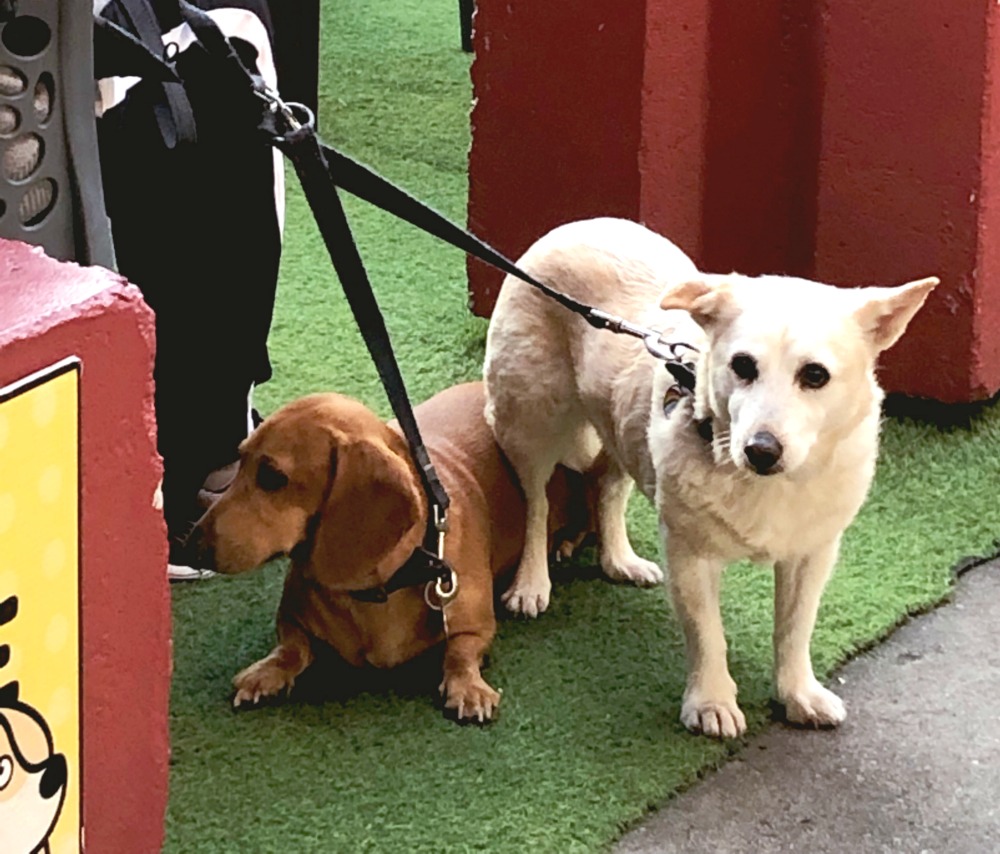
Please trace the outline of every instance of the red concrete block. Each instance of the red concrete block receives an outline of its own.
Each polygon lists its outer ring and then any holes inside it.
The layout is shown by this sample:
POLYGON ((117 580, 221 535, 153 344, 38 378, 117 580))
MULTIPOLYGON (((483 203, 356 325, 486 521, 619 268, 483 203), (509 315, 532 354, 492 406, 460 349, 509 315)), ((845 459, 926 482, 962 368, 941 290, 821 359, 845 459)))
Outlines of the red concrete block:
POLYGON ((0 240, 0 612, 7 601, 7 620, 0 618, 0 697, 0 715, 29 728, 28 705, 51 731, 53 750, 67 759, 67 780, 61 808, 50 838, 53 852, 81 850, 79 839, 85 836, 86 850, 102 852, 154 852, 162 846, 168 775, 168 707, 171 661, 169 592, 166 579, 166 540, 162 519, 152 502, 162 469, 155 448, 152 381, 153 317, 137 290, 109 271, 57 262, 25 244, 0 240), (18 682, 17 707, 8 686, 13 678, 18 682))
MULTIPOLYGON (((669 236, 707 270, 798 274, 838 284, 890 284, 934 273, 943 281, 902 341, 884 359, 882 380, 890 390, 952 402, 985 398, 1000 389, 1000 302, 992 291, 1000 286, 993 183, 1000 132, 994 81, 1000 56, 994 45, 998 5, 943 3, 926 0, 841 0, 827 5, 771 0, 737 4, 723 0, 644 0, 535 4, 479 0, 476 22, 469 216, 471 228, 513 257, 558 222, 600 214, 630 216, 669 236)), ((475 311, 489 313, 502 277, 470 262, 470 281, 475 311)))

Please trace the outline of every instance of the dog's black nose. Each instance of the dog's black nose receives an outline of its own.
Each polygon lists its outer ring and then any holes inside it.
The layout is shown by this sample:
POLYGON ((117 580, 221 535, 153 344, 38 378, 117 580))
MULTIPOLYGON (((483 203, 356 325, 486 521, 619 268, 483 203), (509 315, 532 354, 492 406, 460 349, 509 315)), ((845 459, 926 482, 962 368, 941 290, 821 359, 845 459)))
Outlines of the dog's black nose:
POLYGON ((765 475, 775 473, 777 464, 781 457, 783 448, 779 440, 770 432, 760 431, 753 435, 750 441, 744 448, 744 453, 749 464, 758 474, 765 475))

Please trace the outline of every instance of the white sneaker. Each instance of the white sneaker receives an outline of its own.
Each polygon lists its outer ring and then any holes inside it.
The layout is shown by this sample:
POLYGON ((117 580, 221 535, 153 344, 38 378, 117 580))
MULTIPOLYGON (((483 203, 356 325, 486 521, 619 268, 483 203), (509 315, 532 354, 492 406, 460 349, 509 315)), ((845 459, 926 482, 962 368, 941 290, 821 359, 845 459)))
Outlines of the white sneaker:
POLYGON ((181 565, 177 565, 168 563, 167 568, 168 581, 192 581, 208 579, 217 576, 216 572, 212 570, 195 568, 181 565))

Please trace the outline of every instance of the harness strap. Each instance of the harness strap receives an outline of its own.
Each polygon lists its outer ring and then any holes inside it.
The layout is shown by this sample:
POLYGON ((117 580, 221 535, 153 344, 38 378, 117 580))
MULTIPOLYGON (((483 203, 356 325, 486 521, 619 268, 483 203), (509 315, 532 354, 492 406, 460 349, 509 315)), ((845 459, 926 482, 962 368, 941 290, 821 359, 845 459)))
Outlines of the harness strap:
POLYGON ((162 51, 155 53, 133 34, 107 18, 95 14, 94 19, 94 75, 97 80, 110 77, 136 76, 151 80, 178 81, 178 76, 171 66, 164 61, 162 51))
POLYGON ((421 546, 414 551, 410 558, 394 573, 386 583, 380 586, 358 590, 349 591, 349 595, 357 601, 376 603, 385 603, 389 595, 401 589, 427 584, 439 580, 452 583, 450 567, 433 553, 421 546))
MULTIPOLYGON (((664 401, 664 412, 668 417, 681 397, 694 397, 696 385, 696 372, 695 363, 690 359, 689 354, 698 352, 697 348, 683 342, 675 342, 667 346, 673 356, 665 362, 666 369, 676 381, 676 385, 667 390, 664 401)), ((711 417, 707 417, 693 422, 697 433, 704 441, 711 443, 714 438, 714 429, 711 417)))

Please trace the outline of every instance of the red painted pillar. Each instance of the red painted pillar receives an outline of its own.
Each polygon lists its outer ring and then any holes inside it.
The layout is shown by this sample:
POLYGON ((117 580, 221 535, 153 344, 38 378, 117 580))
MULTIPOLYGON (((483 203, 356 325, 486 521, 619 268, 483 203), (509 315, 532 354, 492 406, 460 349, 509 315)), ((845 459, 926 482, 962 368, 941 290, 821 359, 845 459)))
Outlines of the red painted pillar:
MULTIPOLYGON (((639 171, 636 153, 640 142, 640 111, 644 56, 643 43, 644 21, 641 6, 617 0, 559 0, 552 2, 477 0, 474 24, 475 56, 472 72, 476 100, 472 111, 473 143, 470 158, 469 225, 507 255, 517 257, 542 233, 568 220, 601 214, 635 218, 639 212, 639 171)), ((477 262, 469 260, 473 309, 480 314, 491 311, 503 276, 477 262)))
MULTIPOLYGON (((934 0, 839 0, 835 2, 678 0, 585 0, 572 4, 533 4, 478 0, 470 172, 470 226, 482 236, 515 257, 556 223, 599 214, 634 216, 674 240, 705 270, 800 274, 839 284, 891 284, 933 273, 943 281, 902 341, 884 359, 882 378, 888 389, 950 402, 987 398, 1000 387, 1000 247, 1000 219, 994 189, 1000 137, 996 4, 939 3, 934 0), (641 82, 635 83, 636 50, 642 53, 641 82), (600 138, 603 162, 591 145, 600 138)), ((474 310, 488 314, 501 278, 469 265, 474 310)))
POLYGON ((1000 131, 996 111, 998 94, 995 79, 1000 67, 996 29, 997 3, 943 3, 932 0, 837 0, 827 11, 823 55, 823 134, 819 153, 815 276, 834 282, 884 282, 930 274, 940 275, 943 283, 884 362, 883 380, 889 387, 950 402, 990 397, 1000 386, 1000 210, 995 199, 1000 131))
MULTIPOLYGON (((709 94, 708 68, 710 10, 705 0, 678 0, 650 9, 645 33, 643 82, 641 112, 641 143, 638 155, 641 176, 639 208, 641 220, 666 235, 693 257, 699 259, 703 250, 702 224, 705 204, 702 189, 708 169, 707 144, 709 117, 709 94)), ((647 3, 633 1, 632 5, 645 16, 647 3)))
POLYGON ((0 240, 0 610, 9 603, 0 630, 0 712, 28 724, 11 707, 13 681, 18 683, 18 701, 36 710, 52 731, 54 750, 66 756, 68 771, 66 798, 52 837, 54 851, 78 850, 79 837, 91 852, 154 852, 162 845, 168 774, 168 705, 171 662, 169 592, 166 579, 166 540, 161 516, 152 505, 161 470, 155 447, 152 383, 153 318, 137 290, 107 270, 57 262, 25 244, 0 240))
POLYGON ((761 0, 739 4, 690 0, 643 3, 647 17, 646 58, 642 112, 643 145, 640 150, 641 220, 666 235, 696 259, 703 269, 755 274, 777 270, 805 275, 811 266, 819 108, 815 64, 815 21, 809 5, 796 0, 761 0))

